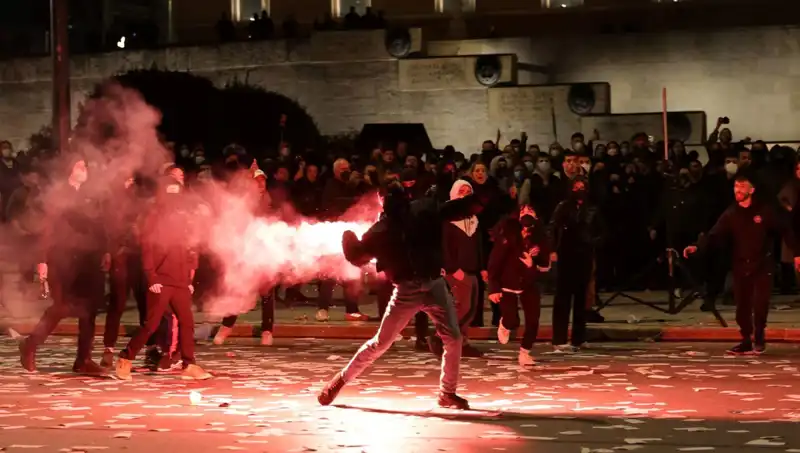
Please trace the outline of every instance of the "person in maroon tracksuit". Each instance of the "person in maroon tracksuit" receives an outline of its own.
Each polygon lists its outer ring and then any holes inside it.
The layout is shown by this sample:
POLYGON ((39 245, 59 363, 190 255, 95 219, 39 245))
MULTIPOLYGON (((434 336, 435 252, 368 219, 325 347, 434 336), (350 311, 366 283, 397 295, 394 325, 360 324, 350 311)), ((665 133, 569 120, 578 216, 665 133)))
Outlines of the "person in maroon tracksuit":
POLYGON ((500 221, 493 231, 496 242, 489 257, 488 268, 488 281, 489 299, 500 306, 502 316, 498 328, 498 341, 502 344, 507 344, 513 332, 520 326, 519 308, 521 304, 525 317, 525 326, 518 359, 520 365, 534 365, 534 360, 530 353, 538 333, 541 303, 540 291, 538 285, 539 273, 548 271, 555 256, 551 252, 551 247, 544 226, 542 226, 534 209, 528 205, 520 206, 519 213, 500 221))
POLYGON ((131 380, 132 361, 158 327, 166 310, 170 307, 177 319, 180 338, 178 343, 184 367, 182 378, 199 380, 208 379, 212 376, 195 364, 194 345, 194 322, 192 308, 192 294, 194 290, 192 283, 197 265, 197 256, 188 243, 190 235, 190 217, 187 204, 182 195, 183 186, 173 178, 167 178, 164 182, 155 204, 143 224, 141 241, 143 269, 148 286, 147 303, 147 318, 144 326, 130 341, 125 349, 120 353, 116 368, 117 377, 124 380, 131 380))
POLYGON ((685 257, 713 247, 720 248, 728 242, 732 243, 732 263, 734 300, 736 304, 736 321, 739 326, 742 342, 728 350, 727 354, 738 355, 760 355, 766 351, 766 329, 775 265, 773 254, 774 239, 780 235, 792 252, 795 268, 800 267, 800 245, 790 223, 781 218, 775 208, 771 204, 752 198, 755 191, 753 176, 747 170, 736 175, 733 188, 735 203, 724 211, 708 234, 702 235, 697 244, 688 246, 684 251, 685 257))

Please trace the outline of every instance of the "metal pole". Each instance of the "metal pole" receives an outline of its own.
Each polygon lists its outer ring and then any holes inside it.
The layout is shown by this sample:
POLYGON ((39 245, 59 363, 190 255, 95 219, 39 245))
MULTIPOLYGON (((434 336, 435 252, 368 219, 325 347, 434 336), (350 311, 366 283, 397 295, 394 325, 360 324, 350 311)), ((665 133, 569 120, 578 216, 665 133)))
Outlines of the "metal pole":
POLYGON ((51 10, 51 52, 53 63, 53 77, 52 134, 54 150, 58 152, 64 151, 68 145, 70 136, 71 122, 70 116, 71 112, 70 93, 69 50, 68 28, 69 22, 69 7, 68 0, 51 0, 50 4, 51 10))

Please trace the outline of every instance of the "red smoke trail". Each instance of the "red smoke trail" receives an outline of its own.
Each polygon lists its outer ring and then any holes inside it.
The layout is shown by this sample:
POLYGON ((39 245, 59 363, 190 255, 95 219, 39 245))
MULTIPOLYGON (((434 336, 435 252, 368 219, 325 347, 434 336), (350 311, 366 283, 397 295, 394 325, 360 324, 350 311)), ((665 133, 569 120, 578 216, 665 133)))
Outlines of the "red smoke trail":
POLYGON ((223 191, 222 209, 211 223, 206 247, 222 265, 221 288, 217 288, 218 296, 204 304, 206 314, 214 318, 246 312, 255 306, 258 290, 265 285, 290 285, 307 282, 320 278, 327 278, 339 280, 356 280, 364 278, 365 270, 355 267, 345 260, 341 247, 341 236, 347 230, 353 230, 359 237, 374 223, 381 209, 375 197, 366 197, 343 216, 341 221, 325 222, 303 219, 290 222, 277 218, 257 218, 246 208, 248 202, 223 191))

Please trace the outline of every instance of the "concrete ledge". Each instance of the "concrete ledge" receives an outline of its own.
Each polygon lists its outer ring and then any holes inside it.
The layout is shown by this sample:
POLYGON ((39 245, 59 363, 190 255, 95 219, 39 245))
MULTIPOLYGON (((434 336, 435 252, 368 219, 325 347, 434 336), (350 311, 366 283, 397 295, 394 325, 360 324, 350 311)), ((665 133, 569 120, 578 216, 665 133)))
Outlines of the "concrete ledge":
MULTIPOLYGON (((734 342, 740 340, 739 331, 735 328, 666 326, 642 326, 615 324, 595 324, 588 327, 588 342, 619 342, 654 341, 677 342, 712 341, 734 342)), ((378 322, 365 322, 349 324, 328 324, 324 323, 304 324, 286 324, 276 325, 273 334, 277 338, 361 339, 365 340, 371 338, 377 330, 378 322)), ((800 343, 800 328, 775 328, 767 330, 767 339, 771 342, 800 343)), ((241 324, 234 327, 231 337, 244 338, 260 336, 260 328, 253 324, 241 324)), ((496 328, 470 328, 470 339, 479 340, 497 340, 496 328)), ((76 336, 78 332, 77 323, 61 323, 52 334, 62 336, 76 336)), ((546 325, 540 327, 537 341, 548 341, 552 339, 552 326, 546 325)), ((120 336, 129 337, 137 331, 139 327, 134 325, 125 325, 120 328, 120 336)), ((34 324, 20 324, 10 326, 25 336, 33 330, 34 324)), ((413 327, 407 327, 401 334, 407 338, 415 336, 413 327)), ((95 328, 98 336, 102 335, 105 326, 99 323, 95 328)), ((520 327, 515 337, 520 339, 523 332, 520 327)), ((214 333, 218 325, 214 325, 214 333)))

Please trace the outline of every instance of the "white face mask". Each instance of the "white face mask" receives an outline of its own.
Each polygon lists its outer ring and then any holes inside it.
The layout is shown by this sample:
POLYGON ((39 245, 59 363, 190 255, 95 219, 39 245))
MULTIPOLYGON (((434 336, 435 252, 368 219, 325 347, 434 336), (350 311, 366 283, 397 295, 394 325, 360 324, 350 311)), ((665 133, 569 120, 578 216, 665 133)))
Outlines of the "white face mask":
POLYGON ((537 163, 537 168, 538 168, 540 172, 547 173, 550 171, 551 166, 549 162, 545 161, 541 161, 537 163))
POLYGON ((616 148, 612 148, 607 151, 608 156, 612 156, 610 157, 616 156, 620 153, 618 151, 616 148))
POLYGON ((588 172, 589 174, 591 167, 592 166, 588 163, 583 163, 585 164, 581 164, 581 166, 587 174, 588 172))
POLYGON ((730 175, 735 175, 738 170, 738 166, 736 163, 730 162, 725 164, 725 171, 730 175))
POLYGON ((560 151, 557 149, 552 149, 549 151, 550 155, 555 157, 560 155, 560 151))
POLYGON ((199 165, 203 163, 205 161, 204 156, 195 156, 195 158, 194 159, 196 164, 199 165))

